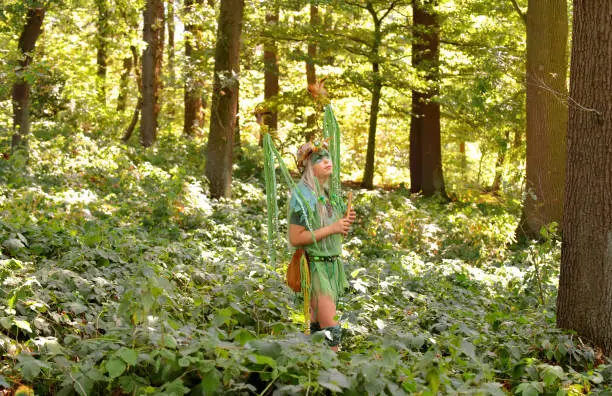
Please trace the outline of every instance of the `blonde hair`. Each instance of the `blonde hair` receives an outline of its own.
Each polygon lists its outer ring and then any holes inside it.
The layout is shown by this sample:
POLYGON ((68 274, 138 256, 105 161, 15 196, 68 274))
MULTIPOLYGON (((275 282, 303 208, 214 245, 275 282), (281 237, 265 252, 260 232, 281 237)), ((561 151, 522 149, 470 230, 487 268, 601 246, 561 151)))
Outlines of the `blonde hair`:
MULTIPOLYGON (((312 226, 320 228, 332 224, 335 220, 334 216, 329 217, 325 202, 320 202, 319 197, 328 195, 329 187, 328 183, 329 179, 322 185, 317 178, 314 173, 313 165, 311 159, 309 158, 303 161, 304 170, 301 179, 306 186, 311 189, 315 196, 315 208, 313 208, 316 212, 319 223, 312 226)), ((327 237, 319 242, 325 250, 327 248, 327 237)))

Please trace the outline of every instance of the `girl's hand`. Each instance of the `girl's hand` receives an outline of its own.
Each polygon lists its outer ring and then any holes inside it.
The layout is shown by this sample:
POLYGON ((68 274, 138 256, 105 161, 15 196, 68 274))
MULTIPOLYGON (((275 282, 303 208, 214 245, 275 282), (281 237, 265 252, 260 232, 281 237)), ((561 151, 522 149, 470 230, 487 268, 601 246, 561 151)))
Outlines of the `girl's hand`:
POLYGON ((331 225, 333 234, 342 234, 346 236, 348 234, 349 228, 351 223, 349 219, 343 217, 331 225))
POLYGON ((355 221, 356 217, 356 212, 351 208, 349 212, 347 217, 346 218, 349 222, 349 224, 351 224, 355 221))

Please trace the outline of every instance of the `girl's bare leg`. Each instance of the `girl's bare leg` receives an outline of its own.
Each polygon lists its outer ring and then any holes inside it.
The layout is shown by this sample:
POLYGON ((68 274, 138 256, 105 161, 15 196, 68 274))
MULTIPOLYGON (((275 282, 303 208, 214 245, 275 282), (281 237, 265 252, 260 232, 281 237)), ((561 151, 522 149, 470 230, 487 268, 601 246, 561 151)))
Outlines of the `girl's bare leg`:
MULTIPOLYGON (((337 325, 337 322, 335 321, 336 311, 336 306, 332 297, 324 295, 321 295, 311 300, 311 307, 313 311, 313 317, 312 321, 319 323, 321 328, 324 329, 328 327, 332 327, 337 325)), ((337 353, 338 349, 338 346, 334 346, 330 348, 337 353)))

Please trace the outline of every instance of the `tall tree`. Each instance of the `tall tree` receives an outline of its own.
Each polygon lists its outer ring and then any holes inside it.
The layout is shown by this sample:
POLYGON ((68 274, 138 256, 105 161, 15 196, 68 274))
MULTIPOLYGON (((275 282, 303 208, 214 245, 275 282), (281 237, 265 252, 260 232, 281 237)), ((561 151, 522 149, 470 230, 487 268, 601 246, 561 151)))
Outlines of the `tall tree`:
MULTIPOLYGON (((277 55, 278 50, 274 37, 266 37, 264 45, 263 63, 264 65, 264 97, 267 113, 263 120, 264 124, 268 126, 270 132, 275 132, 278 128, 278 97, 280 89, 279 84, 279 69, 277 55)), ((267 27, 274 29, 277 25, 279 20, 279 6, 274 2, 266 12, 265 18, 267 27)), ((260 145, 263 145, 262 136, 260 134, 260 145)))
POLYGON ((541 227, 552 222, 563 223, 563 195, 565 180, 565 167, 567 119, 567 108, 564 102, 566 96, 568 20, 567 0, 529 0, 526 18, 527 30, 527 71, 526 75, 527 93, 526 117, 527 121, 526 136, 527 151, 526 158, 526 191, 522 217, 517 230, 517 235, 538 238, 541 227))
POLYGON ((30 129, 30 119, 29 115, 30 107, 30 86, 27 76, 29 72, 28 68, 32 61, 32 53, 35 47, 36 42, 42 31, 42 27, 45 14, 45 7, 39 7, 37 8, 29 8, 27 11, 25 24, 20 36, 18 44, 18 48, 21 54, 21 58, 19 62, 18 75, 17 81, 14 83, 12 91, 13 117, 13 127, 14 131, 11 145, 13 150, 23 147, 27 148, 27 139, 30 129))
MULTIPOLYGON (((316 41, 311 39, 308 43, 307 47, 306 72, 307 85, 310 86, 316 84, 316 67, 315 60, 317 56, 317 46, 316 41)), ((311 2, 310 7, 310 26, 315 32, 320 24, 319 21, 319 10, 317 5, 311 2)), ((307 118, 307 139, 310 140, 314 137, 316 125, 316 119, 317 115, 316 112, 310 114, 307 118)))
POLYGON ((131 56, 126 56, 123 60, 123 65, 122 72, 120 78, 119 92, 117 102, 117 111, 122 113, 125 109, 127 104, 127 100, 129 79, 133 68, 138 68, 138 57, 135 46, 131 46, 131 56))
POLYGON ((612 13, 612 3, 608 0, 574 0, 574 24, 573 28, 568 132, 567 141, 567 181, 565 188, 562 258, 557 305, 557 323, 559 327, 573 329, 596 345, 601 347, 608 356, 612 353, 612 154, 612 56, 612 25, 609 20, 612 13))
POLYGON ((161 79, 161 71, 163 54, 164 32, 164 5, 163 0, 147 0, 143 13, 144 24, 143 27, 143 36, 146 46, 142 58, 142 114, 140 128, 140 140, 142 145, 146 147, 150 146, 156 141, 157 127, 157 119, 160 108, 160 97, 162 84, 161 79))
POLYGON ((168 4, 167 11, 167 18, 166 22, 168 34, 167 58, 168 60, 168 74, 170 85, 174 85, 175 75, 175 20, 174 22, 175 14, 175 4, 174 0, 167 0, 168 4))
POLYGON ((440 106, 435 100, 439 90, 439 33, 440 27, 436 9, 438 0, 413 0, 413 32, 412 59, 413 67, 418 71, 423 73, 427 82, 428 88, 424 89, 416 89, 412 91, 412 112, 410 130, 410 161, 411 193, 422 192, 424 196, 431 196, 437 194, 445 195, 445 190, 442 167, 441 146, 440 106))
POLYGON ((97 27, 96 43, 97 51, 97 92, 100 103, 105 104, 106 102, 106 91, 105 87, 106 83, 107 65, 107 53, 109 30, 109 25, 108 20, 109 16, 107 0, 95 0, 98 14, 96 23, 97 27))
POLYGON ((200 76, 199 70, 202 66, 203 51, 202 44, 202 26, 193 17, 196 11, 203 6, 203 0, 186 0, 184 5, 185 13, 185 54, 186 58, 185 63, 184 113, 183 136, 192 137, 204 126, 203 92, 204 82, 200 76))
POLYGON ((211 197, 229 197, 231 193, 234 130, 236 121, 239 82, 238 78, 240 53, 240 39, 242 27, 244 0, 221 0, 218 22, 215 56, 214 78, 210 126, 207 150, 206 175, 210 182, 211 197))
POLYGON ((376 141, 377 124, 383 85, 383 80, 381 74, 381 56, 380 52, 384 35, 382 29, 384 20, 398 3, 397 1, 393 1, 381 9, 376 9, 372 0, 365 3, 365 8, 370 15, 374 26, 373 39, 370 49, 369 57, 371 65, 371 91, 372 95, 371 99, 368 138, 366 154, 366 159, 362 183, 362 187, 369 189, 373 188, 374 169, 376 141))

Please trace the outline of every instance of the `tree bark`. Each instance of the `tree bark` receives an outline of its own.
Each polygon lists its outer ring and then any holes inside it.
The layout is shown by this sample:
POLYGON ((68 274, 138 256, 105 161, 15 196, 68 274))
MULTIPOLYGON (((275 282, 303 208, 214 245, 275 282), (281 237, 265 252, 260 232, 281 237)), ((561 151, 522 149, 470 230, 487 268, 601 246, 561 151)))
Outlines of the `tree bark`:
MULTIPOLYGON (((311 40, 308 44, 307 48, 306 73, 307 85, 316 84, 316 68, 315 61, 317 54, 317 43, 311 40)), ((316 129, 316 120, 317 114, 316 113, 309 114, 307 118, 306 136, 307 140, 312 140, 314 137, 316 129)), ((319 17, 317 4, 310 4, 310 25, 313 30, 319 26, 319 17)))
POLYGON ((133 114, 131 121, 129 125, 121 139, 123 142, 127 142, 131 137, 138 121, 142 106, 143 102, 143 100, 141 96, 139 96, 133 114))
POLYGON ((372 189, 373 185, 375 158, 376 136, 378 115, 380 108, 380 102, 382 90, 382 78, 380 74, 380 65, 378 61, 380 46, 382 42, 381 21, 371 2, 368 2, 367 9, 373 18, 374 26, 374 40, 371 49, 370 57, 372 60, 372 96, 370 110, 368 140, 366 152, 366 159, 363 179, 361 184, 363 188, 372 189))
POLYGON ((369 127, 368 140, 366 154, 366 159, 362 187, 368 189, 372 189, 373 185, 376 141, 377 121, 380 108, 380 103, 382 88, 382 83, 380 75, 379 62, 372 62, 373 80, 374 78, 370 111, 369 127))
POLYGON ((612 27, 609 18, 612 13, 612 3, 608 0, 575 0, 573 28, 568 130, 567 135, 567 175, 565 191, 562 256, 557 305, 557 326, 564 328, 573 329, 596 346, 601 347, 606 355, 612 355, 612 154, 612 62, 612 27))
MULTIPOLYGON (((264 99, 267 112, 263 119, 264 124, 268 126, 268 130, 273 133, 278 129, 278 95, 280 90, 279 85, 279 71, 277 55, 277 46, 274 39, 266 39, 264 46, 263 62, 264 66, 264 99)), ((266 12, 266 26, 277 26, 279 19, 279 7, 273 4, 273 9, 266 12)))
POLYGON ((174 86, 175 78, 176 78, 175 73, 175 24, 174 20, 175 14, 174 0, 167 0, 168 4, 167 13, 167 18, 166 22, 168 33, 168 45, 167 49, 168 65, 168 79, 171 86, 174 86))
POLYGON ((530 0, 527 15, 527 71, 526 75, 527 93, 527 106, 526 111, 527 123, 526 140, 527 144, 526 163, 526 197, 524 203, 522 218, 517 229, 518 237, 539 238, 540 228, 552 222, 563 223, 563 195, 565 180, 565 164, 567 120, 567 107, 563 102, 566 96, 568 16, 566 0, 530 0))
POLYGON ((433 99, 438 95, 439 74, 439 23, 435 8, 437 4, 437 0, 413 0, 413 29, 412 62, 415 69, 425 72, 426 78, 431 88, 423 92, 413 89, 412 96, 412 111, 410 133, 410 159, 411 193, 421 192, 424 196, 440 195, 446 197, 442 168, 441 147, 440 107, 433 99))
MULTIPOLYGON (((204 107, 202 98, 204 83, 199 76, 200 61, 202 60, 202 47, 201 49, 202 30, 200 26, 190 21, 185 24, 185 50, 186 60, 185 69, 184 106, 184 119, 183 136, 192 137, 199 134, 204 125, 204 107)), ((189 15, 203 5, 203 0, 185 0, 185 14, 189 15)))
POLYGON ((239 71, 240 39, 243 18, 244 0, 221 0, 215 55, 214 79, 211 112, 210 128, 207 151, 206 175, 210 182, 210 190, 212 198, 230 197, 231 193, 234 130, 236 122, 239 83, 237 75, 239 71))
POLYGON ((495 174, 493 182, 490 190, 493 195, 498 195, 501 187, 503 172, 503 168, 505 161, 506 155, 508 150, 509 138, 510 138, 509 131, 506 131, 504 140, 501 144, 499 149, 497 158, 495 166, 495 174))
POLYGON ((164 9, 163 0, 147 0, 143 14, 144 23, 143 30, 143 37, 146 44, 142 59, 142 114, 140 128, 140 141, 143 146, 148 147, 152 145, 156 140, 157 128, 157 118, 160 110, 161 78, 161 70, 163 53, 164 31, 164 9))
POLYGON ((467 163, 466 146, 466 142, 464 141, 460 141, 459 146, 460 163, 460 167, 463 172, 467 171, 467 163))
POLYGON ((104 105, 106 104, 106 91, 105 87, 107 70, 107 45, 109 29, 108 22, 108 7, 107 0, 95 0, 98 13, 96 45, 97 49, 97 93, 99 102, 104 105))
POLYGON ((131 46, 132 56, 125 57, 123 60, 123 70, 120 79, 119 93, 117 101, 117 111, 121 112, 125 111, 127 104, 127 98, 129 82, 129 78, 132 70, 132 68, 138 68, 137 62, 137 58, 136 49, 134 46, 131 46))
POLYGON ((42 26, 45 14, 45 9, 41 6, 40 8, 28 9, 24 27, 19 39, 18 46, 19 50, 22 55, 19 65, 18 77, 13 86, 12 93, 13 117, 13 127, 14 131, 11 144, 12 150, 16 150, 22 147, 27 149, 27 137, 30 131, 30 120, 29 116, 30 102, 30 85, 25 77, 28 72, 28 67, 31 63, 32 59, 32 51, 34 50, 36 42, 42 31, 42 26))

